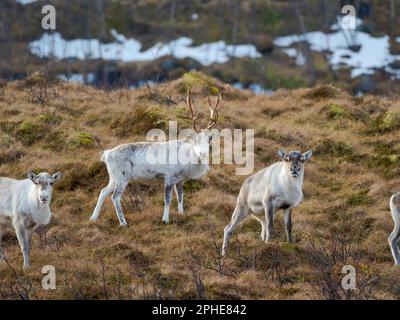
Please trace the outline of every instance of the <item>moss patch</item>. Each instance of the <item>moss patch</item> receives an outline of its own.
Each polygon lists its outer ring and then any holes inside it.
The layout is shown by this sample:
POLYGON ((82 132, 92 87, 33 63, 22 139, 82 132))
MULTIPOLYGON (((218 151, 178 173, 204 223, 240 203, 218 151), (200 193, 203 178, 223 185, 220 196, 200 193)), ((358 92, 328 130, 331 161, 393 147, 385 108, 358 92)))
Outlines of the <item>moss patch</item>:
POLYGON ((31 145, 39 141, 40 140, 45 136, 46 132, 46 128, 42 124, 28 120, 24 120, 18 127, 15 135, 16 139, 20 141, 24 144, 27 145, 31 145))
POLYGON ((80 132, 76 134, 70 142, 69 145, 70 146, 74 148, 84 147, 85 148, 89 148, 95 145, 95 141, 96 142, 94 137, 88 133, 84 132, 80 132))
POLYGON ((316 154, 323 156, 344 157, 348 156, 352 156, 354 153, 353 147, 344 142, 340 141, 335 141, 331 139, 324 139, 317 145, 316 150, 316 154))
POLYGON ((335 103, 331 103, 326 105, 321 108, 321 113, 325 114, 326 115, 328 119, 333 119, 335 120, 343 118, 352 119, 354 118, 354 116, 348 108, 347 106, 340 105, 335 103))
POLYGON ((354 193, 350 195, 346 198, 346 204, 350 206, 357 206, 368 205, 372 203, 374 201, 373 200, 368 194, 369 190, 367 188, 356 193, 354 193))
POLYGON ((194 71, 190 71, 192 72, 185 73, 183 77, 186 86, 182 87, 181 89, 182 93, 186 93, 187 90, 191 87, 196 85, 197 86, 203 87, 204 90, 205 88, 206 93, 210 94, 215 95, 221 92, 222 88, 220 84, 217 83, 216 79, 215 79, 204 74, 199 72, 194 71))
POLYGON ((386 133, 394 130, 400 128, 400 112, 397 112, 389 111, 380 115, 374 120, 372 121, 371 126, 369 129, 370 134, 371 133, 386 133))
POLYGON ((61 123, 62 119, 63 118, 59 115, 54 113, 41 113, 37 118, 38 122, 45 124, 52 125, 58 125, 61 123))

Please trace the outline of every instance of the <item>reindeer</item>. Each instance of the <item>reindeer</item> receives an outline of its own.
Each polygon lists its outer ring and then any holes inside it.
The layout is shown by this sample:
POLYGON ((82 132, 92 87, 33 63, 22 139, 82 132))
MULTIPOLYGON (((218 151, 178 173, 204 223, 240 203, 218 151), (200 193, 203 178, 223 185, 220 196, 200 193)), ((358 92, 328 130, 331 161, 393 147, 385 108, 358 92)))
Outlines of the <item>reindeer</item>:
POLYGON ((183 186, 185 181, 199 178, 209 171, 208 159, 211 135, 207 132, 217 124, 218 114, 218 109, 221 99, 221 94, 218 95, 217 102, 213 108, 210 99, 208 98, 210 113, 210 119, 207 128, 201 132, 197 129, 196 122, 198 120, 199 114, 192 108, 191 87, 187 94, 186 103, 189 109, 192 119, 192 123, 194 134, 190 137, 190 141, 174 140, 163 142, 137 142, 120 145, 103 153, 101 159, 106 165, 109 176, 109 184, 103 189, 102 189, 93 213, 90 219, 93 222, 97 221, 105 198, 112 192, 112 199, 120 225, 125 227, 127 224, 122 209, 120 200, 125 189, 129 181, 136 180, 164 180, 164 200, 165 204, 162 220, 165 224, 169 223, 169 210, 172 194, 172 190, 175 189, 178 202, 178 212, 183 215, 183 186), (184 162, 178 155, 177 163, 170 163, 168 155, 172 152, 187 156, 184 162), (166 163, 155 163, 148 160, 154 157, 161 159, 165 155, 166 163))
POLYGON ((395 265, 399 265, 400 263, 399 241, 400 239, 400 192, 395 194, 391 196, 389 204, 390 204, 390 208, 393 220, 394 220, 394 228, 388 239, 395 265))
POLYGON ((303 200, 303 194, 302 190, 304 171, 304 163, 312 157, 312 151, 308 151, 303 154, 298 151, 292 151, 287 154, 284 150, 279 150, 279 155, 283 161, 277 162, 247 178, 244 182, 239 193, 235 210, 232 215, 231 222, 224 228, 224 237, 222 251, 222 256, 226 255, 230 237, 236 226, 250 216, 254 218, 260 222, 262 227, 261 234, 261 239, 266 242, 271 241, 273 230, 273 220, 277 209, 281 209, 285 210, 284 215, 285 228, 288 242, 292 242, 292 227, 291 216, 293 208, 297 207, 303 200), (257 215, 265 215, 263 217, 257 215))
MULTIPOLYGON (((2 177, 0 179, 0 241, 9 226, 13 226, 16 232, 23 256, 23 269, 29 268, 30 264, 29 260, 32 234, 39 225, 46 225, 50 222, 51 216, 50 203, 52 195, 52 185, 62 177, 61 173, 50 175, 45 172, 40 173, 37 175, 32 172, 28 172, 28 179, 18 180, 2 177)), ((5 257, 0 247, 0 259, 4 259, 5 257)))

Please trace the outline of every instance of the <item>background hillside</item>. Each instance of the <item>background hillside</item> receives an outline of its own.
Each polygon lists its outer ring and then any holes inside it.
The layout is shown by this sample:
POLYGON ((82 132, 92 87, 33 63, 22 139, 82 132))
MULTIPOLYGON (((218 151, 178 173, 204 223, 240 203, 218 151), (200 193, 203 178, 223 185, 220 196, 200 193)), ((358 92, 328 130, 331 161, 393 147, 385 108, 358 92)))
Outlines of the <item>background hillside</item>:
POLYGON ((39 0, 35 1, 15 0, 2 0, 0 6, 0 76, 9 80, 21 79, 37 70, 38 65, 48 65, 53 74, 62 78, 103 87, 140 87, 146 82, 158 82, 178 79, 187 71, 198 70, 238 87, 250 88, 259 93, 284 88, 296 88, 334 82, 336 86, 356 95, 367 93, 382 94, 397 94, 400 76, 399 69, 399 49, 400 23, 396 16, 400 10, 399 1, 355 0, 330 1, 326 0, 298 1, 266 0, 184 0, 141 0, 135 1, 113 0, 39 0), (139 47, 142 52, 164 43, 171 51, 177 45, 172 42, 183 38, 191 42, 190 49, 197 48, 195 55, 183 58, 179 56, 183 51, 162 55, 156 49, 144 60, 134 58, 134 50, 126 50, 123 58, 116 55, 107 59, 107 52, 98 55, 100 49, 110 45, 117 51, 129 39, 134 48, 139 47), (357 31, 349 35, 334 27, 341 15, 341 8, 347 4, 354 4, 359 22, 357 31), (41 29, 41 7, 46 4, 54 4, 57 14, 57 30, 51 32, 41 29), (200 59, 195 59, 197 55, 214 56, 213 45, 221 45, 220 55, 228 54, 227 61, 206 64, 200 59), (234 55, 236 45, 246 45, 257 50, 257 55, 234 55), (282 36, 300 37, 298 41, 281 46, 282 36), (61 37, 59 42, 43 38, 47 34, 61 37), (61 57, 54 52, 63 54, 68 46, 75 53, 61 57), (368 68, 361 68, 362 72, 353 73, 354 69, 366 64, 368 68), (339 62, 334 64, 331 57, 335 55, 339 62), (225 46, 234 46, 232 50, 225 50, 225 46), (315 38, 314 32, 318 32, 322 36, 315 38), (46 48, 55 46, 45 54, 46 48), (92 47, 87 43, 94 40, 92 47))
POLYGON ((19 270, 23 259, 14 233, 4 236, 3 243, 10 264, 0 264, 0 298, 143 299, 197 298, 236 299, 399 298, 399 272, 394 267, 387 240, 393 226, 388 206, 389 196, 399 189, 400 145, 398 141, 400 126, 400 106, 398 100, 372 96, 354 97, 332 86, 319 86, 313 89, 279 90, 270 96, 256 96, 250 91, 239 90, 201 73, 191 72, 172 82, 133 90, 122 89, 106 90, 48 79, 37 73, 24 81, 2 82, 0 92, 0 175, 24 179, 28 170, 62 171, 65 175, 55 187, 52 203, 53 217, 51 224, 33 236, 32 269, 23 275, 19 270), (124 195, 123 203, 129 228, 120 228, 110 200, 106 201, 98 223, 93 225, 88 222, 101 188, 108 182, 104 164, 99 161, 102 151, 124 142, 143 140, 148 129, 156 127, 164 128, 167 120, 177 120, 182 128, 191 126, 184 100, 186 88, 193 84, 196 105, 205 113, 207 95, 222 92, 224 99, 220 109, 218 128, 255 128, 255 159, 257 170, 278 161, 277 148, 306 150, 312 149, 315 155, 306 167, 304 190, 305 201, 293 214, 295 244, 286 244, 281 214, 277 216, 274 242, 265 245, 259 238, 260 228, 258 222, 248 221, 240 227, 232 238, 229 256, 222 260, 219 255, 224 226, 228 223, 244 176, 235 176, 233 165, 215 165, 206 177, 185 185, 185 216, 178 216, 174 198, 171 208, 171 222, 168 226, 161 223, 163 196, 161 185, 132 184, 124 195), (357 290, 345 292, 341 289, 341 267, 349 263, 357 268, 357 290), (41 290, 41 267, 48 264, 54 265, 57 272, 57 291, 41 290))

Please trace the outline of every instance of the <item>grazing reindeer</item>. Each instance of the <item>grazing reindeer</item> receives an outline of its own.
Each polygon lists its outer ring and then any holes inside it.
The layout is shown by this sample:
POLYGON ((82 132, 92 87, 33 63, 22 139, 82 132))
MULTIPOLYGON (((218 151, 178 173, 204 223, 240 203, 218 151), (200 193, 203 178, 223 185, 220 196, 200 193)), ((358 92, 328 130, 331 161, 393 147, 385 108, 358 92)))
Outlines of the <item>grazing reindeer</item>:
MULTIPOLYGON (((58 173, 51 175, 45 172, 36 175, 29 171, 28 176, 29 179, 17 180, 1 177, 0 180, 0 240, 8 227, 13 226, 15 230, 20 245, 24 260, 23 267, 25 269, 29 268, 30 264, 29 259, 32 234, 39 225, 46 225, 50 222, 51 216, 50 203, 52 195, 52 185, 60 179, 62 175, 58 173)), ((4 258, 0 248, 0 258, 4 258)))
POLYGON ((395 265, 399 265, 400 263, 400 254, 398 244, 399 246, 400 234, 400 193, 397 193, 392 195, 390 199, 390 206, 392 217, 394 221, 395 225, 393 230, 391 234, 388 239, 391 250, 395 265))
MULTIPOLYGON (((125 188, 130 180, 143 180, 164 179, 165 204, 162 221, 167 224, 169 221, 169 209, 172 193, 172 189, 175 188, 178 202, 178 212, 183 215, 183 185, 185 181, 199 178, 208 172, 209 168, 208 162, 210 134, 198 131, 196 125, 199 114, 192 108, 191 89, 188 90, 186 103, 190 111, 192 119, 192 125, 195 133, 190 142, 178 140, 174 140, 163 142, 140 142, 123 144, 104 152, 101 160, 106 163, 110 179, 108 184, 101 192, 96 206, 90 220, 97 221, 103 203, 106 197, 112 192, 112 200, 121 226, 127 225, 122 209, 120 201, 125 188), (176 163, 170 163, 166 160, 166 163, 156 164, 149 162, 149 155, 158 155, 155 157, 166 155, 164 159, 169 159, 168 155, 173 152, 187 155, 185 162, 182 162, 178 155, 176 163)), ((222 95, 218 95, 217 101, 213 109, 209 98, 208 101, 211 114, 207 129, 211 129, 217 123, 218 115, 217 109, 222 95)))
POLYGON ((273 224, 273 219, 277 209, 281 209, 285 210, 284 216, 285 228, 288 242, 292 242, 292 237, 291 232, 292 226, 291 217, 292 209, 300 204, 303 198, 302 185, 303 187, 304 166, 304 162, 310 159, 312 155, 312 150, 303 154, 298 151, 292 151, 287 154, 282 150, 279 150, 279 155, 283 161, 275 163, 268 167, 247 178, 242 185, 237 201, 236 207, 232 215, 231 222, 224 228, 224 237, 222 251, 222 255, 226 254, 229 242, 229 238, 237 225, 250 215, 261 223, 262 228, 261 235, 261 239, 266 242, 272 240, 273 224), (264 218, 256 216, 264 214, 264 218))

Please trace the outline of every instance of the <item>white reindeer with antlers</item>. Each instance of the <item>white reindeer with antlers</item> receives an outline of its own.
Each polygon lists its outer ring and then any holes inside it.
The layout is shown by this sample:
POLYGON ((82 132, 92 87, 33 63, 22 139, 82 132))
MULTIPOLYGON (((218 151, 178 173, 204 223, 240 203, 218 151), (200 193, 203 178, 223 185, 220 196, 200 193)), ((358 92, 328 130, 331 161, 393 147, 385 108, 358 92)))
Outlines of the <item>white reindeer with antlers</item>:
POLYGON ((125 188, 130 180, 143 180, 164 179, 165 205, 162 221, 167 224, 169 221, 169 210, 173 188, 175 188, 178 202, 178 212, 183 215, 183 185, 185 181, 199 178, 208 172, 209 168, 208 162, 209 146, 211 136, 207 131, 217 124, 218 114, 217 109, 221 100, 221 94, 219 94, 214 108, 212 107, 210 99, 208 99, 211 114, 207 128, 201 132, 197 129, 196 125, 199 115, 192 107, 191 88, 189 88, 187 95, 186 103, 189 108, 192 119, 192 124, 195 134, 190 138, 190 142, 186 142, 181 140, 175 140, 163 142, 139 142, 123 144, 104 152, 101 159, 106 164, 110 179, 108 184, 101 192, 95 208, 90 220, 97 221, 101 208, 106 197, 112 192, 112 200, 121 226, 127 225, 122 209, 120 201, 125 188), (161 159, 169 159, 170 152, 175 152, 179 155, 185 154, 185 162, 178 156, 176 163, 172 163, 168 160, 164 163, 155 164, 148 159, 154 157, 161 159))

